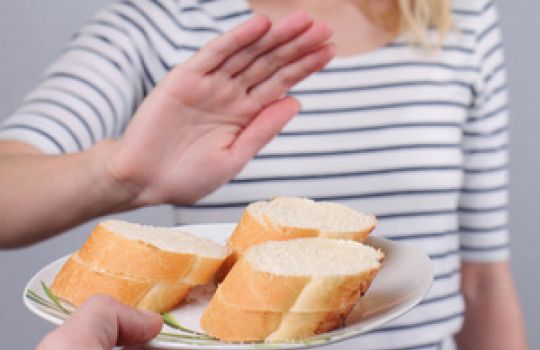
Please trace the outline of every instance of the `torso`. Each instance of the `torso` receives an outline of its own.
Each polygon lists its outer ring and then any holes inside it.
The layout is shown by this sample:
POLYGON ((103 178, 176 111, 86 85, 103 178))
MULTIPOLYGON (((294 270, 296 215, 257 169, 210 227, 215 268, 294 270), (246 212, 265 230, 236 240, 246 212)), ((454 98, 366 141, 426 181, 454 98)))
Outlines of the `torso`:
MULTIPOLYGON (((476 72, 470 57, 446 49, 434 56, 374 27, 351 1, 345 5, 314 13, 316 17, 335 25, 335 40, 340 55, 320 72, 313 75, 290 91, 302 102, 303 109, 285 128, 233 181, 191 207, 177 207, 176 216, 178 223, 224 222, 237 221, 245 204, 281 195, 292 195, 339 202, 377 215, 380 223, 375 233, 416 244, 434 257, 434 268, 439 280, 425 305, 397 322, 401 325, 418 323, 452 313, 441 329, 450 334, 458 328, 463 305, 459 291, 459 241, 456 215, 463 178, 462 128, 467 116, 467 106, 472 103, 476 72), (432 302, 443 297, 444 303, 432 302)), ((297 9, 298 1, 287 1, 287 11, 272 7, 277 1, 252 0, 249 14, 254 12, 263 13, 276 20, 297 9)), ((383 350, 417 342, 410 334, 386 340, 383 350)), ((377 349, 384 334, 374 334, 354 343, 367 349, 377 349)), ((455 35, 448 42, 471 48, 475 43, 472 37, 455 35)), ((438 331, 429 335, 435 338, 443 336, 438 331)), ((420 332, 429 333, 429 326, 420 332)))
MULTIPOLYGON (((371 334, 356 340, 353 347, 369 349, 392 349, 448 337, 459 329, 464 306, 459 291, 460 246, 458 210, 464 178, 463 128, 468 116, 468 108, 473 102, 478 76, 473 55, 476 43, 472 34, 454 32, 447 39, 441 51, 434 53, 411 45, 400 37, 395 38, 372 24, 352 1, 345 1, 342 6, 335 6, 336 2, 324 1, 334 7, 309 8, 315 18, 323 19, 335 27, 335 41, 339 56, 320 72, 311 76, 289 92, 302 102, 303 109, 285 128, 233 181, 191 207, 177 207, 176 216, 178 223, 224 222, 237 221, 247 203, 281 195, 291 195, 338 202, 378 215, 379 223, 376 233, 421 247, 432 257, 436 280, 434 287, 422 305, 389 326, 393 331, 371 334)), ((261 13, 277 20, 298 9, 300 4, 310 2, 290 1, 280 7, 285 1, 243 0, 235 2, 238 12, 246 11, 246 15, 261 13)))

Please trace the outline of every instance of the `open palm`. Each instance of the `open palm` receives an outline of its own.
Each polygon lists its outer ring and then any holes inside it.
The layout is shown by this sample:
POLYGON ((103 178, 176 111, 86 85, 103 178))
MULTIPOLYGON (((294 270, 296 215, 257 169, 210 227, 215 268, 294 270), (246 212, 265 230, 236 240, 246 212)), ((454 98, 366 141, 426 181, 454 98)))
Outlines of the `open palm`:
POLYGON ((136 205, 164 203, 190 203, 216 189, 239 172, 245 165, 298 112, 299 104, 294 98, 284 96, 291 86, 322 67, 333 57, 334 49, 325 43, 332 34, 326 25, 314 22, 306 14, 298 13, 290 16, 274 27, 265 17, 257 16, 208 44, 190 59, 172 70, 158 85, 140 106, 124 136, 111 156, 110 167, 112 174, 119 180, 137 190, 136 205))

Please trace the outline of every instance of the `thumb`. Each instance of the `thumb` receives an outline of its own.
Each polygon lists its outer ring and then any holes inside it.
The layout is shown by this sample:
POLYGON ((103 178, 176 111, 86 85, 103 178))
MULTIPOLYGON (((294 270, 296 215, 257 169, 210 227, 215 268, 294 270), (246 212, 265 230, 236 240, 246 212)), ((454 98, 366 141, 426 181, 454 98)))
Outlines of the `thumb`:
POLYGON ((288 96, 269 105, 262 110, 239 135, 233 144, 231 149, 234 155, 242 166, 252 158, 274 137, 280 132, 283 128, 298 112, 301 106, 299 101, 295 97, 288 96))
POLYGON ((158 334, 162 325, 162 319, 159 314, 133 309, 107 296, 95 296, 90 299, 61 326, 47 336, 38 347, 38 350, 61 349, 97 349, 110 350, 116 345, 134 345, 146 343, 158 334))

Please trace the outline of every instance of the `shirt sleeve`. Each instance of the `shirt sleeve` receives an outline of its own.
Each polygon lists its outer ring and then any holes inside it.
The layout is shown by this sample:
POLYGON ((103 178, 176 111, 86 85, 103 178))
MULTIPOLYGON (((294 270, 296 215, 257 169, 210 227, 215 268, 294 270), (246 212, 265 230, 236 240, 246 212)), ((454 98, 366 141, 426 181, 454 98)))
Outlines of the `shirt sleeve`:
POLYGON ((152 49, 142 35, 137 33, 128 24, 129 16, 120 2, 111 2, 107 7, 98 13, 80 30, 73 36, 58 58, 47 70, 41 82, 25 99, 19 108, 0 125, 0 139, 21 141, 34 145, 45 153, 54 154, 82 151, 101 139, 118 137, 122 132, 151 85, 145 67, 152 58, 152 49))
POLYGON ((476 41, 476 59, 478 67, 478 76, 474 91, 474 100, 464 127, 463 138, 464 170, 464 180, 460 198, 459 213, 460 245, 462 259, 469 261, 497 261, 509 259, 508 210, 508 97, 504 57, 498 15, 495 5, 490 1, 482 8, 477 22, 476 41))

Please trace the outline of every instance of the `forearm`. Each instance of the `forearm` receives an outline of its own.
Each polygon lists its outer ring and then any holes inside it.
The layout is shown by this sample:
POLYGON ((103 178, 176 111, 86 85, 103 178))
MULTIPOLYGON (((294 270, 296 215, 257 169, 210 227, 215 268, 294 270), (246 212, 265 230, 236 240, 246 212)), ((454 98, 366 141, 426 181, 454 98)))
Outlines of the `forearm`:
POLYGON ((107 168, 108 158, 116 144, 106 140, 86 151, 74 154, 55 156, 39 154, 21 154, 5 152, 0 155, 0 220, 2 227, 0 234, 0 247, 7 248, 25 245, 43 239, 95 217, 105 214, 129 208, 133 200, 134 192, 124 185, 120 185, 110 174, 107 168))
POLYGON ((460 350, 476 350, 480 349, 501 350, 511 349, 516 350, 522 350, 527 348, 524 326, 516 292, 513 285, 509 267, 507 263, 462 263, 462 291, 465 297, 466 309, 464 325, 460 333, 455 337, 460 350))
POLYGON ((304 13, 289 15, 281 24, 273 27, 266 17, 257 16, 212 41, 185 62, 171 70, 142 102, 119 142, 101 143, 87 151, 71 155, 52 157, 22 152, 4 152, 0 144, 0 219, 3 225, 0 234, 0 247, 13 247, 38 240, 99 215, 140 206, 165 203, 188 204, 212 192, 235 176, 262 147, 272 139, 299 110, 299 102, 291 97, 282 98, 292 86, 328 63, 335 53, 335 48, 324 43, 333 35, 331 29, 323 23, 316 22, 304 13))

